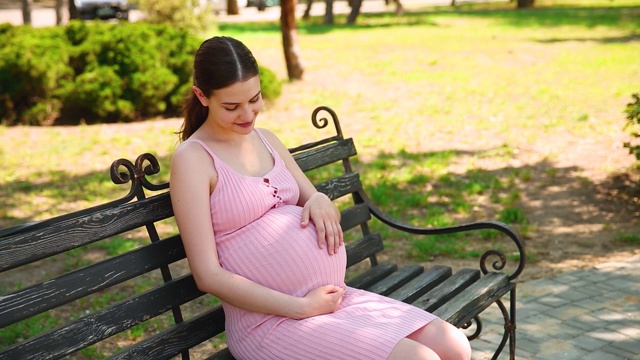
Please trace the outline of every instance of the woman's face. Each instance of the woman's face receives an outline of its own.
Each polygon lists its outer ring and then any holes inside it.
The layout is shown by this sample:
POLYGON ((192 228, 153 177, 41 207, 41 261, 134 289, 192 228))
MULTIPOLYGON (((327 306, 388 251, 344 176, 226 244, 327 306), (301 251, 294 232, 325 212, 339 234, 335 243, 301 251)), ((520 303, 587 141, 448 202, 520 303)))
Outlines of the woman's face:
POLYGON ((209 107, 209 111, 207 121, 212 123, 218 131, 237 133, 245 135, 251 133, 255 125, 256 118, 263 106, 259 76, 255 76, 248 80, 241 82, 237 82, 227 87, 213 91, 212 95, 207 99, 198 88, 194 86, 194 92, 203 105, 209 107))

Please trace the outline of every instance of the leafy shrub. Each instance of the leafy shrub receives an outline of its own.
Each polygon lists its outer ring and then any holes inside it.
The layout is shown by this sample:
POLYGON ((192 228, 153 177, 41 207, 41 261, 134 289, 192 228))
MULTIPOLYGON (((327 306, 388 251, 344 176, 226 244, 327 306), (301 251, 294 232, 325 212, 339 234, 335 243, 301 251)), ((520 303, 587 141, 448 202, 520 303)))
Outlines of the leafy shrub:
POLYGON ((178 63, 176 59, 170 59, 176 45, 185 43, 190 44, 191 49, 179 47, 191 57, 197 45, 196 39, 186 39, 175 31, 169 30, 167 26, 155 26, 143 24, 124 26, 109 26, 103 29, 94 29, 86 38, 81 26, 66 33, 74 40, 85 37, 77 46, 71 58, 71 64, 78 75, 72 83, 66 85, 60 94, 65 105, 64 117, 73 118, 80 114, 85 114, 84 119, 90 121, 94 119, 128 121, 161 114, 178 112, 177 104, 171 103, 172 93, 179 90, 178 81, 188 81, 183 72, 189 58, 184 56, 178 58, 184 63, 178 63), (174 36, 178 36, 180 42, 170 39, 174 36))
MULTIPOLYGON (((640 94, 633 94, 632 97, 634 101, 627 104, 625 110, 627 121, 624 128, 630 130, 631 134, 634 138, 640 137, 640 135, 637 130, 640 129, 640 94)), ((624 143, 624 147, 628 148, 630 154, 635 155, 636 159, 640 161, 640 145, 634 144, 630 142, 624 143)))
MULTIPOLYGON (((75 124, 82 122, 100 122, 131 121, 156 116, 176 116, 180 114, 184 97, 190 90, 192 83, 193 55, 202 41, 186 30, 166 25, 155 25, 143 23, 125 23, 113 24, 98 22, 92 23, 73 21, 65 27, 40 28, 4 26, 0 27, 0 41, 4 44, 0 51, 0 123, 11 124, 45 125, 54 123, 75 124)), ((261 82, 265 98, 273 99, 280 95, 281 85, 275 74, 268 69, 261 67, 261 82)))
POLYGON ((153 0, 135 0, 134 2, 138 5, 139 9, 146 15, 143 21, 155 24, 169 24, 175 27, 187 29, 194 33, 200 33, 207 30, 214 24, 213 11, 209 3, 198 0, 165 0, 161 1, 153 0))
POLYGON ((275 73, 269 69, 259 65, 260 82, 262 95, 265 99, 269 100, 273 100, 280 96, 281 92, 281 81, 277 77, 275 73))
POLYGON ((67 44, 61 29, 55 28, 33 29, 29 27, 16 27, 9 29, 5 27, 0 38, 3 45, 0 49, 0 116, 4 122, 10 125, 19 123, 31 125, 51 124, 58 115, 61 105, 59 100, 53 94, 63 81, 73 79, 73 70, 68 66, 69 54, 67 44))

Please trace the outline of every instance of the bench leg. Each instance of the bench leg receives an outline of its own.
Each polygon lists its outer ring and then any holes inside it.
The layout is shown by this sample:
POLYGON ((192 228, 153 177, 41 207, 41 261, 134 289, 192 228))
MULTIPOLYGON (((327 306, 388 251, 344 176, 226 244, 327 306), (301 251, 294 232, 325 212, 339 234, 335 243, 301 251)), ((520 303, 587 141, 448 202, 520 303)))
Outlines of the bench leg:
POLYGON ((499 298, 496 302, 497 306, 499 307, 503 315, 504 321, 504 333, 501 341, 492 358, 492 360, 496 360, 501 353, 505 346, 507 341, 509 341, 509 360, 515 360, 516 340, 516 287, 514 286, 510 291, 510 306, 509 311, 499 298))
POLYGON ((510 303, 511 321, 509 329, 510 335, 510 360, 515 360, 516 344, 516 286, 511 290, 510 303))

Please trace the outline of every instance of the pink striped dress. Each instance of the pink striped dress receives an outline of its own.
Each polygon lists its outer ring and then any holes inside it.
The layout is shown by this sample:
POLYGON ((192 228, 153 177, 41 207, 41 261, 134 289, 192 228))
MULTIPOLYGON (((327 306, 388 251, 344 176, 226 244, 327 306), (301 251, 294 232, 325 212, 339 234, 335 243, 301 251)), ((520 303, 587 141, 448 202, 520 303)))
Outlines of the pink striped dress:
MULTIPOLYGON (((201 141, 196 140, 212 157, 218 176, 217 184, 210 198, 211 214, 219 259, 222 267, 272 289, 292 295, 302 297, 315 288, 330 284, 345 286, 346 251, 343 245, 337 254, 329 256, 326 250, 318 248, 316 230, 311 223, 306 229, 300 226, 302 208, 296 205, 299 195, 299 188, 278 153, 272 149, 260 132, 256 132, 274 157, 274 167, 264 177, 243 176, 224 163, 201 141)), ((393 348, 400 340, 431 321, 435 316, 413 306, 362 290, 348 288, 339 308, 335 313, 298 320, 272 315, 247 311, 223 302, 226 319, 227 343, 233 355, 238 359, 280 360, 291 359, 386 359, 393 348)))

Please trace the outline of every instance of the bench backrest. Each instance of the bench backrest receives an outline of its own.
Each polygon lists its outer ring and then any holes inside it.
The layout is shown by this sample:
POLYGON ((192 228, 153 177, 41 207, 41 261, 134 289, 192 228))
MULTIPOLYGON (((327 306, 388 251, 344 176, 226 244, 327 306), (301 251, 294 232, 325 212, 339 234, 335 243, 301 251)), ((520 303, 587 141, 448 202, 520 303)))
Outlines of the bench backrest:
MULTIPOLYGON (((211 296, 206 296, 198 290, 185 264, 185 253, 175 226, 167 184, 155 185, 145 177, 160 172, 157 159, 149 154, 143 154, 134 163, 123 159, 113 162, 110 175, 115 183, 132 185, 129 194, 123 198, 100 206, 0 232, 0 277, 8 276, 36 263, 51 262, 51 278, 40 279, 21 289, 0 289, 0 334, 28 333, 7 347, 0 349, 0 359, 32 358, 36 359, 59 358, 81 351, 113 354, 113 358, 137 358, 160 359, 182 354, 185 359, 189 357, 188 350, 224 332, 224 313, 211 296), (77 268, 63 269, 53 263, 61 257, 78 258, 91 251, 89 244, 107 242, 116 237, 139 236, 141 231, 150 242, 127 252, 108 255, 77 268), (101 342, 117 334, 127 334, 118 342, 121 349, 105 348, 101 342), (32 323, 42 324, 53 318, 54 328, 41 330, 32 323), (138 338, 137 330, 144 323, 149 324, 139 332, 153 335, 138 338), (87 309, 80 314, 69 312, 79 308, 87 309)), ((328 177, 317 184, 317 188, 333 199, 353 196, 352 206, 340 203, 343 212, 342 225, 344 230, 359 228, 359 236, 347 245, 349 267, 368 259, 368 268, 377 265, 376 253, 383 249, 381 236, 370 233, 367 223, 371 216, 368 206, 363 201, 359 175, 352 170, 349 158, 357 154, 352 140, 343 138, 337 117, 330 109, 322 107, 313 111, 312 120, 316 127, 322 128, 333 122, 337 135, 290 149, 302 170, 326 173, 328 177), (318 117, 329 113, 330 119, 318 117)), ((351 286, 366 287, 373 275, 369 273, 350 279, 351 286)))

